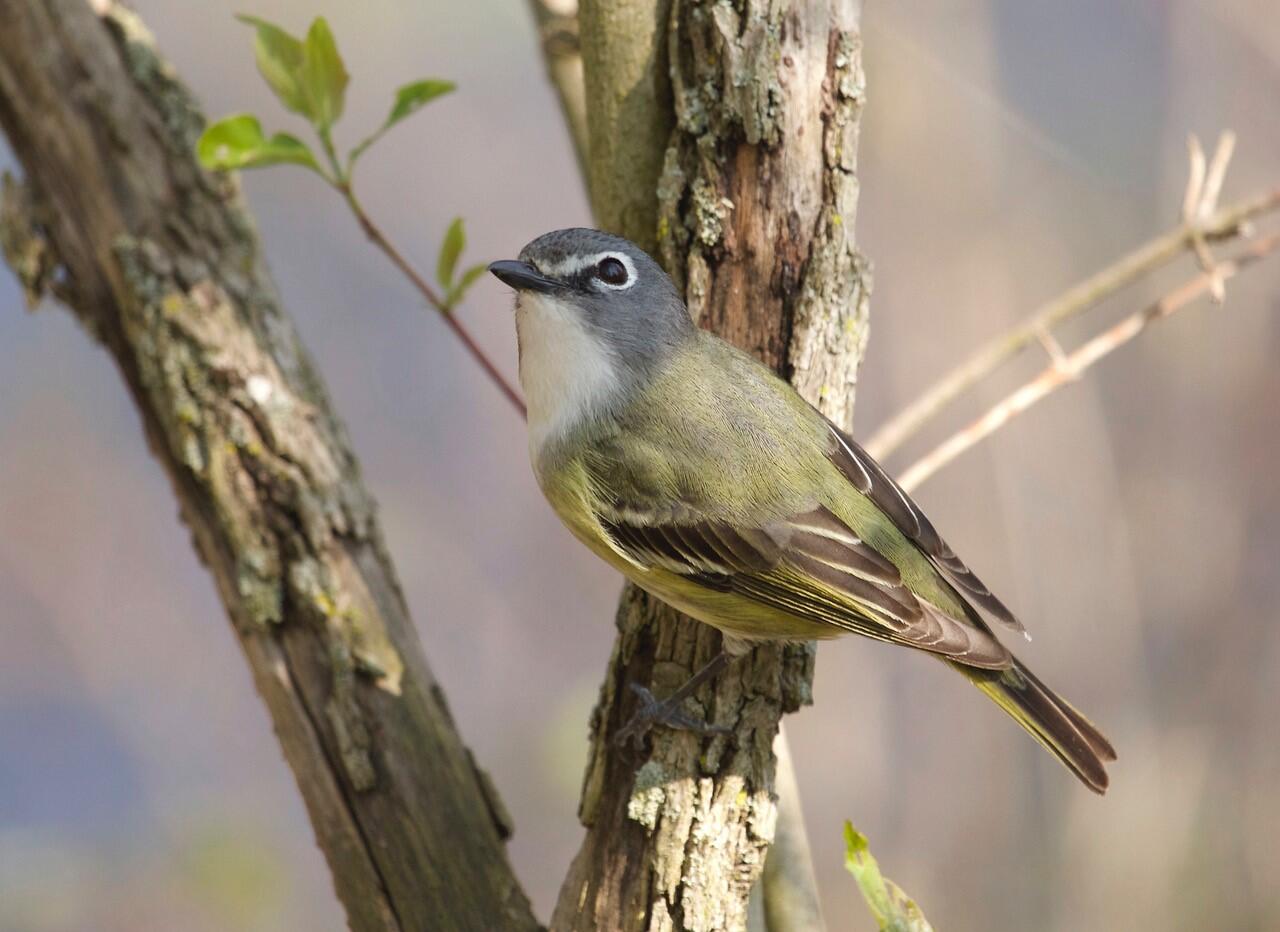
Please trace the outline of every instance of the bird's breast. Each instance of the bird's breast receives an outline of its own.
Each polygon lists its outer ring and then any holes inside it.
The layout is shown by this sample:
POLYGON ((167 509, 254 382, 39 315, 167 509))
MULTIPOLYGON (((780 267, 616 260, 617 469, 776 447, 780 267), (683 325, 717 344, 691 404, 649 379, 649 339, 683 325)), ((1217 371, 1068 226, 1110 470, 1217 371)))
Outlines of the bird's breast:
POLYGON ((515 311, 519 353, 519 377, 527 401, 530 454, 535 463, 546 442, 562 436, 613 398, 619 387, 617 364, 613 353, 582 319, 578 310, 554 298, 525 292, 520 297, 515 311))

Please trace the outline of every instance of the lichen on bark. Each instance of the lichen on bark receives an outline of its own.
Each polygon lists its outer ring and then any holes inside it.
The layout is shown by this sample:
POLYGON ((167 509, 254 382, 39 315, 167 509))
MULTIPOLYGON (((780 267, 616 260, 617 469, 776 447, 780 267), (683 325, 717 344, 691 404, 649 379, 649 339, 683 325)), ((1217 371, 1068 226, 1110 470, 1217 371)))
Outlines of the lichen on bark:
POLYGON ((41 218, 42 208, 30 187, 21 183, 7 170, 0 179, 0 252, 18 280, 28 310, 34 310, 46 293, 53 293, 58 284, 57 275, 61 264, 54 247, 44 231, 45 222, 41 218))

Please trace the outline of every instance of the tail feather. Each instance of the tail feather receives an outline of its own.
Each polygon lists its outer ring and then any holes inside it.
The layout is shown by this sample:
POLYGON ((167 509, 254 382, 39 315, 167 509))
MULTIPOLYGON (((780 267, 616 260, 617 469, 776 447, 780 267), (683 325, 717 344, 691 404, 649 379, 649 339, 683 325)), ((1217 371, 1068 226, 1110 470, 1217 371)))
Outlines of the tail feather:
POLYGON ((1069 704, 1047 687, 1015 658, 1010 668, 1002 671, 973 669, 956 663, 952 664, 992 699, 1091 789, 1100 794, 1104 793, 1110 781, 1104 763, 1117 759, 1113 747, 1097 728, 1069 704))

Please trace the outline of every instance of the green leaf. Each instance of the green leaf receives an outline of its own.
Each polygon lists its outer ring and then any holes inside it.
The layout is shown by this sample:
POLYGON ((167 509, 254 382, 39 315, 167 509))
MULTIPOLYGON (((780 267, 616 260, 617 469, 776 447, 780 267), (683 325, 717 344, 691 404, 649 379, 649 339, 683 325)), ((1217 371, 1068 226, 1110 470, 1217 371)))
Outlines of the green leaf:
POLYGON ((397 90, 395 99, 388 116, 381 127, 351 150, 348 159, 349 165, 353 165, 360 156, 389 129, 431 101, 456 89, 456 83, 440 79, 424 79, 404 85, 397 90))
POLYGON ((349 77, 337 48, 333 35, 324 17, 317 17, 312 23, 305 40, 301 70, 301 84, 310 108, 310 118, 318 131, 325 132, 341 117, 344 108, 345 92, 349 77))
POLYGON ((846 820, 844 827, 846 849, 845 866, 856 880, 881 932, 933 932, 932 928, 917 905, 892 881, 882 876, 877 862, 870 852, 867 839, 846 820))
POLYGON ((465 270, 459 279, 449 290, 444 299, 445 306, 451 309, 459 303, 473 284, 487 269, 487 263, 482 262, 472 266, 465 270))
POLYGON ((446 289, 450 289, 453 284, 453 278, 457 262, 466 244, 466 240, 462 217, 457 217, 452 222, 447 231, 440 250, 437 263, 437 281, 446 289))
POLYGON ((388 129, 415 112, 427 103, 456 89, 456 83, 440 79, 424 79, 401 86, 396 92, 396 98, 384 126, 384 130, 388 129))
POLYGON ((255 28, 254 52, 258 68, 263 77, 286 108, 310 119, 312 115, 308 99, 302 85, 302 70, 304 58, 304 47, 302 42, 274 24, 253 16, 240 14, 236 18, 255 28))
POLYGON ((300 164, 322 174, 314 156, 304 143, 289 134, 278 133, 269 138, 264 137, 259 121, 254 115, 241 114, 225 118, 209 126, 197 142, 196 150, 199 161, 206 169, 225 170, 249 168, 282 163, 300 164))

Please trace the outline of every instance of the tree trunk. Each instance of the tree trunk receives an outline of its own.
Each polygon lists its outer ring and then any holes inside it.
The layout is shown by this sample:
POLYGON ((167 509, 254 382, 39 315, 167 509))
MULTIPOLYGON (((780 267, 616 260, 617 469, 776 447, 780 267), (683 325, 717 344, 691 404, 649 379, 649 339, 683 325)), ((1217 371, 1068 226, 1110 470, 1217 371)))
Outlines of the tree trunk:
MULTIPOLYGON (((581 41, 586 74, 590 185, 594 208, 603 225, 657 251, 685 294, 695 319, 788 374, 799 390, 840 423, 850 422, 858 361, 865 343, 870 274, 852 239, 858 189, 855 158, 863 86, 856 4, 849 0, 784 5, 745 0, 730 4, 711 0, 591 0, 582 4, 581 41)), ((698 695, 708 720, 733 727, 732 735, 711 738, 657 728, 645 752, 615 749, 611 740, 636 708, 627 683, 656 684, 659 696, 675 687, 719 650, 719 635, 628 586, 616 617, 619 633, 592 720, 591 748, 580 808, 587 835, 564 883, 552 922, 555 930, 735 930, 745 928, 748 893, 759 876, 776 818, 772 743, 782 714, 810 701, 813 645, 763 646, 738 661, 698 695)))
POLYGON ((0 0, 0 124, 27 173, 25 189, 7 182, 0 237, 30 296, 51 288, 113 356, 138 408, 151 448, 169 475, 199 556, 209 567, 305 801, 353 930, 518 930, 538 927, 506 860, 503 839, 510 830, 501 804, 459 737, 418 642, 354 456, 319 378, 279 302, 233 182, 201 172, 191 153, 204 119, 132 15, 118 9, 100 18, 83 0, 0 0))

